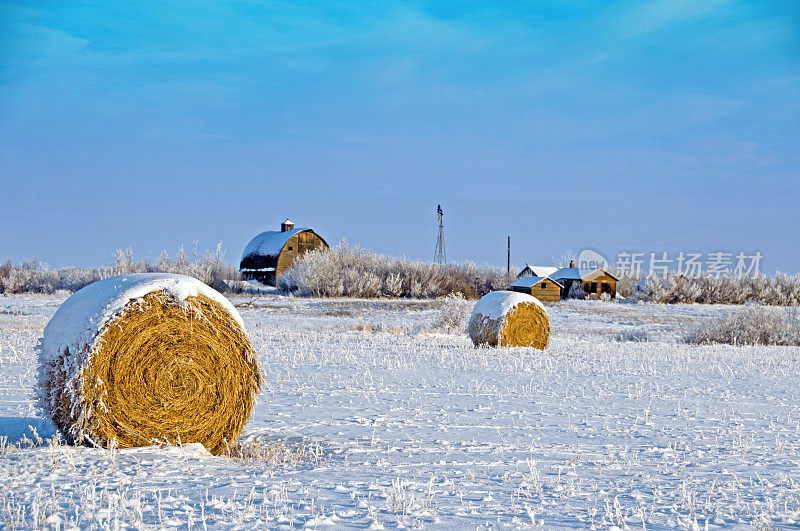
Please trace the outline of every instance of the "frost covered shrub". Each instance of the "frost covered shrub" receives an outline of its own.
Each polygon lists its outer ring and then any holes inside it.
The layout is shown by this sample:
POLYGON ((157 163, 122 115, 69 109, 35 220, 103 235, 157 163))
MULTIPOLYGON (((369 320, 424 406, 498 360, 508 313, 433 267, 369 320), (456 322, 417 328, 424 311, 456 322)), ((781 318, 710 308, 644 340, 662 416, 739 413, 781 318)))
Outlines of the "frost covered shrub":
POLYGON ((620 275, 617 284, 617 293, 623 297, 628 298, 636 295, 635 290, 636 286, 644 279, 643 275, 639 274, 628 274, 624 275, 620 275))
POLYGON ((582 282, 578 281, 573 281, 567 293, 567 299, 577 299, 581 300, 586 299, 586 292, 584 291, 582 282))
POLYGON ((671 274, 664 277, 651 275, 646 278, 639 292, 639 296, 645 300, 658 303, 742 304, 750 302, 766 305, 788 306, 800 304, 800 275, 789 275, 778 273, 771 277, 763 275, 752 277, 722 277, 716 278, 708 276, 689 278, 676 274, 671 274))
POLYGON ((800 317, 797 307, 785 308, 778 308, 753 305, 747 305, 732 315, 715 319, 689 332, 684 339, 687 343, 702 344, 722 343, 736 345, 785 345, 800 346, 800 317))
POLYGON ((616 334, 615 339, 620 342, 647 342, 651 341, 651 337, 645 329, 639 328, 633 330, 629 330, 616 334))
POLYGON ((466 333, 470 315, 474 306, 473 302, 469 301, 460 293, 455 293, 445 296, 439 309, 439 317, 435 324, 435 328, 450 332, 459 332, 466 333))
POLYGON ((344 293, 345 285, 343 270, 343 258, 340 253, 312 251, 303 255, 302 259, 295 260, 291 268, 284 272, 278 279, 280 288, 285 291, 308 296, 340 296, 344 293))
POLYGON ((467 298, 477 298, 490 291, 506 289, 512 280, 503 270, 495 268, 481 268, 471 262, 441 266, 433 263, 390 257, 369 252, 359 247, 350 247, 344 242, 337 247, 320 249, 306 253, 295 261, 290 269, 279 277, 278 284, 283 291, 303 296, 328 297, 344 296, 366 298, 385 297, 437 298, 453 293, 460 293, 467 298))

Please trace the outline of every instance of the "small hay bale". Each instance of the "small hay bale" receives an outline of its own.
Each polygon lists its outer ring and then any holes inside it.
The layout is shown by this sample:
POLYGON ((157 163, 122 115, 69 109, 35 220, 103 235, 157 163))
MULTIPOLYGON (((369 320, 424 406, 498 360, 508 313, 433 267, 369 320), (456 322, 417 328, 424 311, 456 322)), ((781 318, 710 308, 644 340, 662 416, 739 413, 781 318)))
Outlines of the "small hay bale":
POLYGON ((235 442, 250 414, 261 383, 260 368, 238 311, 221 294, 195 279, 184 275, 146 273, 112 277, 92 284, 75 293, 64 302, 47 325, 38 348, 40 405, 68 441, 106 447, 130 447, 156 444, 201 443, 213 454, 224 454, 235 442))
POLYGON ((532 296, 518 292, 504 291, 495 291, 484 296, 476 304, 469 319, 468 332, 470 337, 475 345, 532 347, 543 350, 547 347, 550 333, 549 317, 542 303, 532 296))

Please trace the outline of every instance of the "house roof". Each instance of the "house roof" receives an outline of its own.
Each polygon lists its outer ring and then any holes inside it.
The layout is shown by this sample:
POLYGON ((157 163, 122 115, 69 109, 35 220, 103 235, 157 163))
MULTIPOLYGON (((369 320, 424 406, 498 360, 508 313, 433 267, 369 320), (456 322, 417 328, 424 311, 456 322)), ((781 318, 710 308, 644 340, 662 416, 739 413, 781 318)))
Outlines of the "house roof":
POLYGON ((607 275, 616 280, 619 280, 615 276, 602 269, 570 268, 562 268, 550 275, 550 278, 561 280, 580 280, 589 281, 604 275, 607 275))
POLYGON ((526 268, 528 268, 533 272, 535 276, 544 277, 550 276, 558 270, 558 268, 553 266, 541 266, 531 265, 526 263, 526 268))
POLYGON ((529 288, 534 286, 545 280, 549 280, 559 287, 563 287, 564 286, 554 279, 548 277, 530 276, 525 276, 512 283, 511 286, 516 287, 529 288))
POLYGON ((555 273, 551 274, 551 278, 557 279, 572 280, 579 280, 583 278, 594 270, 566 267, 558 269, 555 273))
POLYGON ((592 271, 587 275, 582 280, 590 281, 602 276, 606 275, 612 278, 617 281, 620 280, 616 276, 603 269, 597 269, 592 271))
POLYGON ((249 256, 277 256, 291 237, 298 233, 312 230, 309 228, 296 228, 292 230, 283 232, 279 231, 269 231, 263 232, 253 238, 247 245, 242 256, 243 259, 249 256))

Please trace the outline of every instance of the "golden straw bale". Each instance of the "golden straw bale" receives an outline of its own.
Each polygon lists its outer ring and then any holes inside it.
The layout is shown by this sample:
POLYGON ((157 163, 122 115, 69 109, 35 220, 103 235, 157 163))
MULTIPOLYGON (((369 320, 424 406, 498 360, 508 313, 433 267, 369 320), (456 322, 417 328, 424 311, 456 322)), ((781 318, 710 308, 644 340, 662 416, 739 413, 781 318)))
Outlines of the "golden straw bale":
POLYGON ((496 291, 486 295, 477 302, 472 312, 468 326, 469 335, 475 345, 532 347, 543 350, 547 347, 550 333, 549 317, 543 305, 534 297, 523 293, 507 291, 496 291))
POLYGON ((179 275, 141 274, 102 280, 107 286, 94 289, 88 296, 78 291, 78 303, 65 302, 47 326, 40 348, 41 406, 68 440, 102 446, 130 447, 156 444, 201 443, 213 454, 225 453, 235 442, 250 414, 261 383, 261 375, 254 351, 236 311, 221 295, 198 281, 179 275), (91 338, 69 339, 71 324, 93 321, 97 330, 91 338), (88 317, 58 315, 63 308, 68 313, 90 309, 88 317), (120 290, 132 296, 129 300, 119 296, 120 290), (101 300, 111 292, 111 302, 101 300))

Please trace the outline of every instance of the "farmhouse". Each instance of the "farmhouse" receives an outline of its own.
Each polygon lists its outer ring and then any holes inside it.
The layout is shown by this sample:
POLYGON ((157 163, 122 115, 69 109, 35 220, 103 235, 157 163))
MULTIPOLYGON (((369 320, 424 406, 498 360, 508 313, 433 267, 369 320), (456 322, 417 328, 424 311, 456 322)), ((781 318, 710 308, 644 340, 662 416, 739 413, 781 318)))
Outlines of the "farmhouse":
POLYGON ((551 278, 560 282, 563 286, 561 293, 561 298, 566 298, 572 286, 576 282, 581 282, 585 293, 589 298, 600 299, 603 294, 607 294, 611 299, 616 297, 618 279, 613 275, 602 269, 587 269, 572 267, 562 268, 549 276, 551 278))
POLYGON ((278 276, 288 269, 296 258, 309 251, 328 246, 327 242, 310 228, 294 228, 294 223, 287 219, 281 225, 281 231, 266 231, 253 238, 246 246, 240 264, 240 271, 244 279, 249 280, 253 279, 267 285, 276 285, 278 276))
POLYGON ((532 295, 543 302, 559 302, 561 299, 562 284, 550 278, 535 276, 523 276, 510 285, 512 291, 516 291, 532 295))

